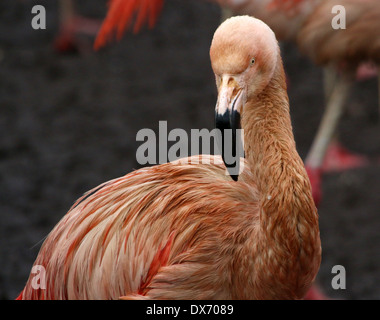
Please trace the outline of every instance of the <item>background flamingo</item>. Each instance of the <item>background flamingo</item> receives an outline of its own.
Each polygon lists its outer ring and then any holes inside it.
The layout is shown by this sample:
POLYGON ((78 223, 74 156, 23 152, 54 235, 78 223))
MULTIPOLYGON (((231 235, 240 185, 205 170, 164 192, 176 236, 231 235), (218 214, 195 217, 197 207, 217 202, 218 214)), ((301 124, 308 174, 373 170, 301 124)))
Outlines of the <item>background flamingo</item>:
POLYGON ((77 201, 69 212, 52 231, 43 245, 35 263, 46 267, 47 290, 36 289, 31 286, 32 275, 19 299, 105 299, 122 297, 126 299, 273 299, 299 299, 303 297, 314 279, 319 268, 321 256, 317 210, 312 199, 310 185, 305 169, 295 147, 290 119, 284 72, 276 39, 272 31, 261 21, 246 16, 229 19, 218 28, 213 39, 210 52, 212 66, 216 76, 219 95, 216 110, 217 125, 220 129, 237 128, 238 122, 225 123, 225 114, 240 113, 245 134, 247 165, 238 182, 232 181, 216 156, 199 157, 198 163, 193 159, 183 159, 176 162, 136 171, 124 177, 108 182, 93 190, 77 201), (265 122, 256 120, 262 117, 265 122))

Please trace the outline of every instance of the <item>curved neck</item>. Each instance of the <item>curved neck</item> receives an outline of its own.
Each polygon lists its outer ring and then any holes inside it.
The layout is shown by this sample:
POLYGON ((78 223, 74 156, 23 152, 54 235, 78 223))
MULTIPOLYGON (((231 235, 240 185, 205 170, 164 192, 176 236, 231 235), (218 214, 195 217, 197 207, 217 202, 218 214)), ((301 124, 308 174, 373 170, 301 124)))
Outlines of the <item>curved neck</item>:
POLYGON ((280 286, 282 279, 285 287, 290 285, 297 286, 289 290, 296 293, 295 298, 304 293, 304 288, 298 288, 298 283, 304 283, 302 277, 314 277, 315 273, 310 273, 311 265, 319 269, 320 246, 317 210, 312 199, 310 183, 302 161, 297 152, 293 136, 289 110, 288 96, 286 91, 285 76, 280 57, 275 72, 267 87, 254 99, 249 100, 243 109, 242 122, 245 134, 245 151, 249 166, 254 176, 259 193, 260 225, 259 244, 261 255, 259 260, 264 261, 263 265, 270 268, 271 272, 263 272, 280 286), (291 277, 295 277, 292 282, 291 277))
MULTIPOLYGON (((260 192, 264 196, 271 196, 271 192, 282 186, 278 180, 286 177, 274 175, 277 172, 293 166, 296 171, 303 171, 303 164, 296 150, 289 111, 289 103, 286 88, 285 76, 280 57, 277 64, 272 78, 260 94, 253 98, 249 99, 244 107, 241 121, 245 136, 244 141, 246 156, 251 169, 256 179, 256 183, 260 192)), ((305 171, 302 175, 307 178, 305 171)))

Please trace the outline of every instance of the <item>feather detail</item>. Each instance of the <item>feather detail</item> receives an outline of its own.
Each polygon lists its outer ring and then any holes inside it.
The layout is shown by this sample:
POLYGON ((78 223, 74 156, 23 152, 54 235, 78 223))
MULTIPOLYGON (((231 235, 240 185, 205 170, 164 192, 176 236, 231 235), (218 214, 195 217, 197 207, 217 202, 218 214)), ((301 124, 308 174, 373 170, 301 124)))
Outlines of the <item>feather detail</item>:
POLYGON ((161 267, 167 265, 169 258, 173 241, 175 234, 176 233, 172 232, 167 242, 163 248, 158 250, 155 256, 154 257, 149 269, 145 280, 141 283, 139 291, 138 289, 138 294, 143 295, 149 290, 149 286, 153 278, 158 272, 161 267))

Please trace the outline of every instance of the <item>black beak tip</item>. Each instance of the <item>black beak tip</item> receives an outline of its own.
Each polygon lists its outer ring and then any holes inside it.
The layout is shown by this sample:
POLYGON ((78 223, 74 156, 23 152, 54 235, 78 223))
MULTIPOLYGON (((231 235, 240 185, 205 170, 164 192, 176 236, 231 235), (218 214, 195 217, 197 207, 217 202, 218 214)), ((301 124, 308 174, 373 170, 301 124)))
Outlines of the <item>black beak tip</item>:
POLYGON ((236 182, 238 181, 238 177, 240 176, 237 175, 230 175, 232 179, 236 182))

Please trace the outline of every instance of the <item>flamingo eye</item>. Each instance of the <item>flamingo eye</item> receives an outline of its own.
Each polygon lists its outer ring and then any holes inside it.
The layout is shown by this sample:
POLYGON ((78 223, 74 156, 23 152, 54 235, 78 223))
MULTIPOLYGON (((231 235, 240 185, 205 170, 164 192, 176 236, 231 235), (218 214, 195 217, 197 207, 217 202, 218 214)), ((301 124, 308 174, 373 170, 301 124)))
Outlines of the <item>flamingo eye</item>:
POLYGON ((252 66, 255 62, 255 58, 252 58, 250 62, 250 63, 252 66))

